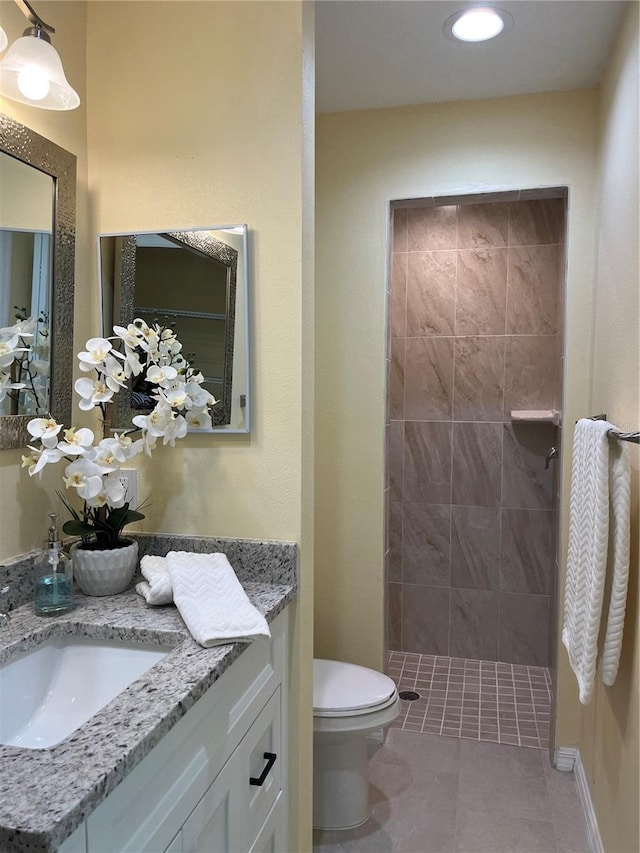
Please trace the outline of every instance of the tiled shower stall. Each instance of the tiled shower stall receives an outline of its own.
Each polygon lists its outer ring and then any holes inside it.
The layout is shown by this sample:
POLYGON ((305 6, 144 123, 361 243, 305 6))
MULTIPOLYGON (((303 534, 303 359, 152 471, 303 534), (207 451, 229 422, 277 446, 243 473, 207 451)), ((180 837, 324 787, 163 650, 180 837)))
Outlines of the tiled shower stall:
POLYGON ((387 641, 389 650, 549 667, 556 579, 556 461, 545 467, 547 452, 560 441, 560 428, 546 420, 516 421, 512 411, 561 411, 565 210, 564 191, 510 193, 505 200, 475 203, 472 196, 439 204, 437 199, 394 204, 389 309, 387 448, 387 641))

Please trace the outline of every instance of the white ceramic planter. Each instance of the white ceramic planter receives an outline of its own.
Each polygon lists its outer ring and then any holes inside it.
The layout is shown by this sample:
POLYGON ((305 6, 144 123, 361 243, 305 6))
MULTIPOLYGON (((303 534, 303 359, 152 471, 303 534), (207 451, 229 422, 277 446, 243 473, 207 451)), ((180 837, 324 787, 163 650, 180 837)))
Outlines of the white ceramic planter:
POLYGON ((138 561, 138 545, 136 541, 126 540, 130 543, 125 547, 108 550, 98 550, 84 549, 81 543, 75 543, 71 549, 71 555, 73 562, 73 574, 81 591, 87 595, 98 596, 113 595, 124 591, 130 584, 134 576, 138 561))

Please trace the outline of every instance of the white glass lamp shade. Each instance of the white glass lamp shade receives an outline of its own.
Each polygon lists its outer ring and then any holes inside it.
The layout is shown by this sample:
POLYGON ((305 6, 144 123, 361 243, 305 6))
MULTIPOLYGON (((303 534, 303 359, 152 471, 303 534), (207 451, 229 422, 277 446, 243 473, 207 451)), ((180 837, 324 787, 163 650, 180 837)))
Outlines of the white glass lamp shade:
POLYGON ((80 103, 80 98, 73 88, 67 82, 59 55, 53 46, 45 40, 26 34, 13 43, 0 63, 0 94, 10 99, 41 108, 55 110, 74 110, 80 103))

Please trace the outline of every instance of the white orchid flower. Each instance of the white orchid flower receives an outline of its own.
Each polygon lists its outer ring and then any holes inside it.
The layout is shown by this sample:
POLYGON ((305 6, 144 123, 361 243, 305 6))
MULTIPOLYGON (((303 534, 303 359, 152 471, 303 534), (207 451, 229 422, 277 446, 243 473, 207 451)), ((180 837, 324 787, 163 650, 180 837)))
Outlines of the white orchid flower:
POLYGON ((117 441, 121 451, 124 455, 126 462, 144 451, 144 439, 138 439, 134 441, 130 436, 124 433, 120 434, 115 433, 112 440, 117 441))
POLYGON ((134 319, 134 325, 136 326, 140 336, 136 346, 141 348, 144 352, 157 352, 159 339, 159 335, 157 330, 147 325, 146 322, 139 318, 134 319))
POLYGON ((118 325, 114 325, 113 330, 116 336, 124 342, 125 346, 134 349, 139 345, 142 335, 139 329, 131 322, 126 328, 118 325))
POLYGON ((123 358, 122 355, 112 348, 112 344, 105 338, 96 337, 88 340, 86 344, 87 349, 78 353, 80 371, 87 372, 102 365, 110 351, 115 355, 123 358))
POLYGON ((42 452, 34 448, 29 447, 30 453, 21 457, 22 461, 21 467, 28 467, 28 472, 31 477, 35 472, 35 468, 42 452))
POLYGON ((182 381, 178 381, 166 388, 159 391, 159 395, 171 408, 180 410, 185 409, 190 409, 192 406, 192 400, 187 392, 185 383, 182 381))
POLYGON ((193 405, 198 408, 202 408, 215 405, 218 402, 213 395, 197 383, 190 380, 186 384, 186 392, 192 401, 193 405))
POLYGON ((24 320, 21 320, 12 326, 8 327, 0 328, 0 336, 17 335, 23 338, 33 337, 37 324, 36 318, 32 316, 24 320))
POLYGON ((168 444, 172 447, 175 446, 175 440, 182 438, 187 434, 187 423, 185 419, 182 415, 173 415, 166 426, 163 437, 163 446, 168 444))
POLYGON ((84 411, 90 411, 100 404, 109 402, 113 396, 113 391, 99 378, 95 379, 91 379, 87 377, 82 377, 77 379, 74 385, 75 390, 81 398, 78 404, 79 408, 84 411))
POLYGON ((125 345, 125 362, 132 375, 137 376, 143 371, 144 367, 136 350, 125 345))
POLYGON ((19 346, 20 341, 17 335, 13 335, 13 336, 4 341, 0 339, 0 368, 9 367, 14 360, 17 353, 24 352, 28 352, 29 348, 19 346))
POLYGON ((27 425, 27 429, 30 435, 34 438, 40 439, 44 445, 45 440, 53 438, 57 441, 56 437, 62 428, 62 424, 58 424, 52 417, 46 418, 43 417, 30 420, 27 425))
POLYGON ((172 415, 171 407, 166 402, 159 402, 149 415, 138 415, 133 418, 134 425, 142 429, 154 437, 160 437, 164 435, 164 432, 167 427, 172 415))
POLYGON ((177 370, 171 366, 164 366, 152 365, 148 370, 146 376, 146 380, 151 383, 166 386, 166 384, 171 383, 178 375, 177 370))
POLYGON ((112 391, 117 393, 122 388, 126 388, 128 379, 130 375, 130 370, 127 370, 127 362, 122 363, 110 355, 106 357, 103 370, 106 378, 106 384, 112 391))
POLYGON ((48 360, 38 359, 32 363, 32 367, 35 372, 38 376, 44 377, 48 377, 50 373, 50 365, 48 360))
POLYGON ((58 447, 66 456, 82 456, 86 454, 88 448, 91 448, 94 440, 94 434, 91 429, 85 428, 77 429, 72 428, 64 430, 64 440, 58 443, 58 447))
POLYGON ((117 479, 105 477, 103 481, 103 489, 96 495, 92 498, 87 500, 88 505, 94 507, 101 507, 107 505, 113 508, 117 508, 123 506, 125 501, 125 490, 121 482, 117 479))
POLYGON ((29 446, 29 449, 33 451, 34 454, 37 454, 37 460, 35 465, 29 468, 29 475, 32 476, 38 473, 48 464, 55 464, 63 457, 63 453, 55 447, 41 450, 29 446))
POLYGON ((126 456, 122 447, 116 439, 107 438, 99 442, 92 457, 92 461, 100 467, 103 473, 110 473, 118 469, 121 463, 126 462, 126 456))
POLYGON ((75 488, 79 496, 87 501, 97 496, 103 489, 102 473, 98 465, 87 459, 82 458, 73 462, 66 467, 63 480, 67 489, 71 487, 75 488))
POLYGON ((196 429, 203 430, 212 428, 212 420, 206 408, 192 408, 185 416, 187 424, 190 429, 196 429))
POLYGON ((18 383, 12 382, 10 374, 0 371, 0 403, 4 400, 9 390, 18 390, 26 387, 24 383, 18 383))

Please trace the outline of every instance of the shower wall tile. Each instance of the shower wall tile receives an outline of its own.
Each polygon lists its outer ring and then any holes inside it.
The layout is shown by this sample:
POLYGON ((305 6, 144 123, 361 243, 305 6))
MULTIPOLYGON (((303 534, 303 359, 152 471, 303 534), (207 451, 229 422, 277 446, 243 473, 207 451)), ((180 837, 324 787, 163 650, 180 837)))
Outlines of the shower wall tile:
POLYGON ((500 547, 500 514, 498 508, 469 506, 452 506, 451 548, 451 582, 453 587, 493 590, 498 590, 500 547))
POLYGON ((547 596, 500 592, 499 597, 499 627, 498 660, 508 663, 544 666, 549 666, 549 640, 550 628, 549 624, 550 602, 547 596))
POLYGON ((446 422, 422 422, 406 421, 404 441, 404 470, 403 501, 408 502, 436 503, 443 504, 450 503, 451 497, 451 425, 446 422))
POLYGON ((391 289, 389 307, 389 329, 391 337, 404 337, 406 333, 406 291, 408 255, 394 253, 392 257, 391 274, 391 289))
POLYGON ((452 657, 471 658, 486 660, 497 660, 498 650, 498 593, 482 590, 460 589, 452 589, 450 608, 450 634, 449 653, 452 657))
POLYGON ((395 210, 389 298, 389 353, 385 577, 387 584, 387 636, 390 649, 498 660, 533 665, 548 665, 551 646, 550 610, 554 594, 557 507, 553 509, 555 467, 544 470, 544 457, 551 446, 559 443, 560 431, 550 424, 511 424, 511 409, 561 409, 563 330, 564 200, 530 196, 526 202, 481 198, 472 204, 414 205, 395 210))
POLYGON ((387 460, 389 499, 390 503, 402 501, 403 495, 404 434, 404 421, 392 421, 388 427, 387 460))
POLYGON ((449 655, 449 605, 450 589, 442 587, 432 587, 403 584, 402 617, 402 651, 442 655, 449 655))
POLYGON ((455 205, 407 209, 408 252, 422 252, 443 249, 455 249, 457 238, 457 210, 455 205))
POLYGON ((450 539, 451 507, 448 505, 405 503, 402 519, 403 538, 402 543, 402 582, 407 583, 434 586, 450 586, 450 539))
POLYGON ((433 335, 452 335, 454 331, 456 278, 456 251, 433 251, 431 252, 419 252, 408 255, 407 278, 407 311, 406 334, 411 337, 433 335))
POLYGON ((456 296, 455 335, 504 335, 506 325, 507 257, 507 249, 485 249, 458 251, 456 296))
POLYGON ((389 650, 402 651, 402 585, 398 583, 389 583, 387 587, 387 645, 389 650))
POLYGON ((553 550, 553 512, 544 510, 502 509, 500 569, 500 591, 548 595, 552 593, 551 582, 555 557, 553 550))
POLYGON ((402 565, 403 531, 402 519, 403 513, 403 505, 401 501, 390 501, 388 508, 389 517, 388 540, 388 582, 394 583, 402 581, 402 565))
POLYGON ((453 423, 453 444, 452 503, 460 505, 487 506, 498 506, 500 501, 500 487, 502 448, 501 424, 489 423, 453 423))
POLYGON ((392 249, 394 253, 403 252, 407 252, 408 248, 407 243, 408 236, 407 227, 407 209, 396 209, 393 211, 392 230, 392 249))
POLYGON ((508 204, 488 203, 490 204, 476 204, 460 205, 458 211, 458 247, 465 248, 507 247, 509 208, 508 204))
POLYGON ((406 338, 392 338, 390 347, 391 355, 389 366, 388 399, 388 414, 389 420, 404 419, 405 366, 406 358, 406 338))
POLYGON ((505 377, 504 414, 508 420, 511 410, 536 409, 541 410, 554 408, 554 391, 557 353, 556 346, 556 337, 531 335, 533 336, 507 336, 505 340, 505 377))
POLYGON ((504 337, 457 337, 455 345, 455 372, 454 421, 501 421, 503 412, 504 352, 504 337))
POLYGON ((557 315, 558 286, 560 271, 561 246, 527 246, 510 249, 508 263, 507 310, 507 334, 553 334, 557 332, 557 315))
POLYGON ((452 338, 406 338, 406 345, 404 415, 408 420, 451 420, 453 387, 454 342, 452 338))
POLYGON ((553 471, 545 468, 545 456, 554 444, 555 434, 555 427, 549 423, 504 424, 502 499, 502 507, 528 509, 552 509, 553 471))
POLYGON ((564 232, 564 211, 565 205, 563 199, 542 199, 526 201, 514 202, 510 203, 508 246, 517 246, 551 244, 557 244, 562 241, 564 232))

